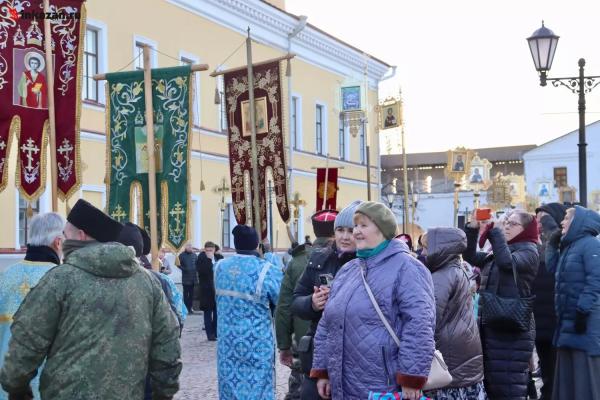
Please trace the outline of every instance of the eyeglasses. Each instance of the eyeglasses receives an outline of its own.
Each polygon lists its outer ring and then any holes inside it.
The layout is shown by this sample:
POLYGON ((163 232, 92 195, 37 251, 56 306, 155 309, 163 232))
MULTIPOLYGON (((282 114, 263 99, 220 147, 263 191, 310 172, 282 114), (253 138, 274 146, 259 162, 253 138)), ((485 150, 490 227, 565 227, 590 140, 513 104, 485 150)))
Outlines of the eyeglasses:
POLYGON ((519 223, 514 221, 508 220, 505 223, 505 225, 512 227, 518 226, 522 226, 523 225, 519 223))

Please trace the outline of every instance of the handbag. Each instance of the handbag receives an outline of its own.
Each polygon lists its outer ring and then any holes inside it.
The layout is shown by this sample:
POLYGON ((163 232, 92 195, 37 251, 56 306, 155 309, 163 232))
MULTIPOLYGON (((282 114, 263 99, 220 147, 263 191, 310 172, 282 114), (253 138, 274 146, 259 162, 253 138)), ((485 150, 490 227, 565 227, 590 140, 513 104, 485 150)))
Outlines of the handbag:
MULTIPOLYGON (((451 383, 453 379, 443 358, 442 354, 439 350, 435 350, 429 376, 423 390, 432 390, 442 388, 447 386, 451 383)), ((383 314, 366 280, 363 266, 361 266, 361 276, 368 295, 380 319, 388 332, 398 347, 400 347, 400 341, 396 334, 391 327, 387 319, 383 314)))
MULTIPOLYGON (((502 297, 497 294, 499 278, 492 290, 485 290, 480 293, 481 305, 480 313, 482 318, 481 323, 495 330, 518 332, 525 332, 529 330, 531 321, 534 300, 536 296, 522 297, 519 294, 515 297, 502 297)), ((512 265, 513 278, 518 294, 517 276, 516 266, 512 265)))

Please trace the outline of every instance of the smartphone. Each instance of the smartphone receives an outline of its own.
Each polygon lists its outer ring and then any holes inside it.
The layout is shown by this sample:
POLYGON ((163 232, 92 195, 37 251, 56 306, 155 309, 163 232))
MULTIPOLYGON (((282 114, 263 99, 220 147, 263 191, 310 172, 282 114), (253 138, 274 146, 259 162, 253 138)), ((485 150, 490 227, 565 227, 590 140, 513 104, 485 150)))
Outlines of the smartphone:
POLYGON ((330 287, 333 279, 333 275, 329 273, 325 274, 320 274, 319 276, 320 286, 330 287))
POLYGON ((479 208, 481 209, 476 209, 476 219, 477 221, 481 221, 490 220, 492 217, 491 209, 489 208, 479 208))

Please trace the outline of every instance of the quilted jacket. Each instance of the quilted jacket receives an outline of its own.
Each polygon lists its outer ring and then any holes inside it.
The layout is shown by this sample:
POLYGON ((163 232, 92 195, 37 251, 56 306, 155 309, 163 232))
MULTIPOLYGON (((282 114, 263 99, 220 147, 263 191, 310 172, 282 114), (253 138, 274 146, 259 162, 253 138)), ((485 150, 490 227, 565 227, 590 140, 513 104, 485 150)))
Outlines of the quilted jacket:
POLYGON ((329 377, 333 399, 356 400, 366 400, 370 391, 386 391, 397 390, 399 385, 420 389, 426 382, 430 369, 434 350, 435 304, 431 274, 421 263, 410 255, 407 246, 399 241, 393 239, 382 252, 366 259, 354 259, 343 266, 333 282, 331 293, 316 332, 312 377, 317 378, 329 377), (361 269, 365 270, 366 279, 379 305, 401 342, 399 349, 381 321, 368 296, 361 277, 361 269))
MULTIPOLYGON (((477 252, 478 229, 466 227, 467 242, 467 251, 463 255, 466 261, 482 269, 482 281, 481 290, 494 290, 497 284, 497 294, 503 297, 530 296, 532 285, 537 273, 539 258, 536 244, 529 242, 518 242, 509 245, 500 229, 496 228, 491 229, 488 236, 492 247, 492 253, 477 252), (512 270, 513 264, 518 274, 518 291, 515 285, 512 270)), ((527 400, 528 368, 535 341, 535 324, 532 317, 530 330, 525 332, 511 332, 495 330, 486 326, 482 326, 481 335, 484 358, 484 380, 487 393, 490 399, 499 400, 527 400)), ((480 300, 480 310, 482 305, 480 300)))
POLYGON ((558 318, 558 328, 555 337, 555 347, 566 347, 584 351, 591 356, 600 356, 600 242, 595 236, 600 233, 600 215, 591 210, 576 206, 575 216, 566 235, 562 237, 559 250, 548 245, 546 249, 546 264, 548 269, 556 271, 556 298, 555 305, 558 318), (587 330, 584 335, 575 333, 574 326, 576 310, 587 315, 587 330))
POLYGON ((427 235, 428 246, 427 251, 426 264, 432 274, 436 306, 436 324, 435 337, 436 347, 442 354, 452 376, 453 380, 449 387, 464 387, 473 385, 483 380, 483 360, 482 349, 479 332, 473 311, 473 305, 468 276, 461 264, 460 254, 466 249, 466 237, 464 231, 454 228, 435 228, 428 230, 427 235))

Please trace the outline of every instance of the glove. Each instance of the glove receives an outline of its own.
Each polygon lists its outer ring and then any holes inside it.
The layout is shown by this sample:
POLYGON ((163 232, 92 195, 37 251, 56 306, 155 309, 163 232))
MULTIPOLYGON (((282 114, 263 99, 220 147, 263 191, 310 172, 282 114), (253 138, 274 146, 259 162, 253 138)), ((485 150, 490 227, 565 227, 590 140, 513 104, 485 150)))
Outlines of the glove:
POLYGON ((9 393, 8 395, 8 399, 11 400, 32 400, 34 399, 33 394, 31 388, 27 387, 27 391, 18 393, 9 393))
POLYGON ((548 243, 550 246, 554 248, 558 248, 562 237, 562 233, 560 229, 555 230, 550 236, 548 243))
POLYGON ((583 334, 586 332, 587 328, 587 324, 588 314, 584 313, 580 311, 576 311, 576 315, 574 323, 575 332, 578 334, 583 334))

